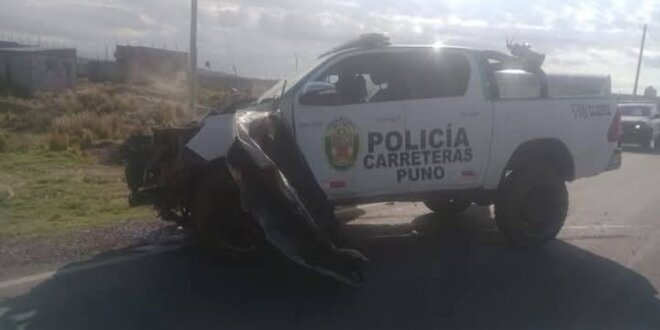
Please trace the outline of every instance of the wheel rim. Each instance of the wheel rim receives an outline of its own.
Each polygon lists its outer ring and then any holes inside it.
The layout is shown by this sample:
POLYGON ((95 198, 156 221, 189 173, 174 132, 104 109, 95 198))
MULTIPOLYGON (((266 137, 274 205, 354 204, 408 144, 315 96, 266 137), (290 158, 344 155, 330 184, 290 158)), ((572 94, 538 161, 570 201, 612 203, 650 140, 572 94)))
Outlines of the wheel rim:
POLYGON ((546 186, 540 186, 533 189, 529 192, 525 201, 524 210, 523 214, 525 229, 530 236, 540 237, 548 235, 554 231, 557 220, 560 216, 560 199, 553 188, 546 186))

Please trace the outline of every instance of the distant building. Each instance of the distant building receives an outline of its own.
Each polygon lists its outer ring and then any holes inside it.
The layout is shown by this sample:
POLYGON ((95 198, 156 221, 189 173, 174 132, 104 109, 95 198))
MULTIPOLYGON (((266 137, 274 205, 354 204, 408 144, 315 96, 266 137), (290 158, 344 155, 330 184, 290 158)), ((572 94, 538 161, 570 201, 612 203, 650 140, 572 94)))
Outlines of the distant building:
POLYGON ((660 105, 660 97, 654 96, 635 95, 629 94, 614 94, 615 100, 616 98, 617 103, 649 103, 656 104, 660 105))
POLYGON ((118 82, 145 83, 151 83, 161 81, 170 82, 174 82, 185 79, 188 66, 188 53, 140 46, 121 46, 117 45, 115 55, 117 76, 118 82))
POLYGON ((32 95, 36 92, 43 91, 55 92, 75 87, 76 83, 76 50, 71 48, 59 49, 49 49, 38 47, 28 46, 16 47, 16 43, 5 47, 0 46, 0 86, 10 89, 19 94, 32 95))

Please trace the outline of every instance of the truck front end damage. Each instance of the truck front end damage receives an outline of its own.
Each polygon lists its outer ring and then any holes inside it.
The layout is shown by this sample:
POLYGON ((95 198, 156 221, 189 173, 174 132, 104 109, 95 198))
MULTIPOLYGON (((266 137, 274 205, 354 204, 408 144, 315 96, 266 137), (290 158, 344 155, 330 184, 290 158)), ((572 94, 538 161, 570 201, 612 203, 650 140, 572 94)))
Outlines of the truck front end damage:
POLYGON ((240 188, 243 205, 256 221, 270 244, 297 263, 351 285, 357 284, 362 281, 361 267, 367 259, 358 251, 338 248, 329 237, 336 224, 333 208, 325 194, 315 180, 311 170, 295 143, 295 140, 276 112, 246 112, 236 115, 236 139, 226 158, 233 178, 240 188))
POLYGON ((259 241, 265 241, 291 260, 317 272, 353 286, 361 282, 361 267, 367 259, 357 251, 337 247, 331 238, 336 227, 333 207, 315 180, 312 172, 298 148, 293 137, 279 115, 279 111, 256 111, 252 109, 209 117, 200 125, 187 128, 156 131, 152 137, 138 136, 129 138, 122 149, 126 168, 127 182, 131 190, 130 205, 153 204, 162 219, 174 221, 185 227, 192 228, 202 244, 212 247, 215 253, 219 247, 235 256, 253 252, 259 241))

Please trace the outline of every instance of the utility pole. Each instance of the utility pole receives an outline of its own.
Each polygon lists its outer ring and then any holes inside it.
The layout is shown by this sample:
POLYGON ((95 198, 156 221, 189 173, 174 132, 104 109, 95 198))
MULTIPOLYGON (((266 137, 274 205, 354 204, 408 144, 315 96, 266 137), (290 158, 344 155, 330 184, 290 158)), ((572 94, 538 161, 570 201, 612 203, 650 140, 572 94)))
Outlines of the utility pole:
POLYGON ((645 38, 647 30, 647 25, 645 24, 643 28, 643 32, 641 44, 639 54, 637 65, 635 80, 634 86, 633 95, 637 95, 637 91, 640 72, 643 55, 645 40, 645 38))
POLYGON ((232 68, 234 75, 234 88, 239 89, 238 82, 238 78, 237 69, 235 65, 236 64, 232 64, 232 68))
POLYGON ((189 81, 189 92, 188 99, 189 103, 188 106, 190 118, 195 121, 196 117, 196 112, 195 108, 196 100, 196 92, 197 48, 197 0, 191 0, 191 15, 190 38, 189 61, 189 73, 188 77, 189 81))

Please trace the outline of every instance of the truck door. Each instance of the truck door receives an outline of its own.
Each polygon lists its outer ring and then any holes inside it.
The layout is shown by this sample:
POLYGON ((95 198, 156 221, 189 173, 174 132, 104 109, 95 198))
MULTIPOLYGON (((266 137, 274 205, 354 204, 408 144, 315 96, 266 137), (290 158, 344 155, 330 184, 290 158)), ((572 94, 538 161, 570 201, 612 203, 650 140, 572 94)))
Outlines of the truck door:
POLYGON ((409 55, 406 62, 406 77, 410 98, 405 104, 406 153, 407 159, 406 166, 399 169, 398 178, 408 182, 409 189, 416 191, 468 188, 480 186, 484 180, 492 130, 492 107, 483 94, 478 66, 473 59, 459 50, 435 49, 418 51, 409 55))
POLYGON ((331 200, 367 197, 390 193, 400 184, 392 174, 386 159, 374 156, 375 151, 385 148, 385 136, 391 132, 401 135, 404 128, 403 101, 396 98, 393 90, 390 96, 384 94, 392 75, 386 70, 397 66, 400 56, 382 50, 341 56, 331 60, 310 77, 298 93, 294 105, 294 116, 296 139, 318 182, 331 200))

